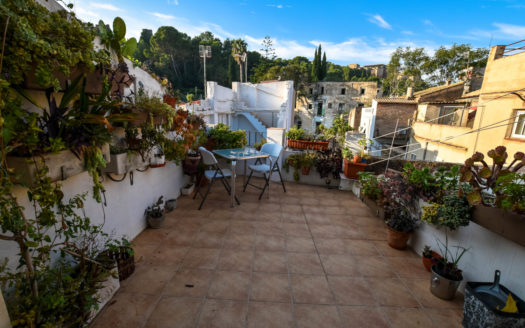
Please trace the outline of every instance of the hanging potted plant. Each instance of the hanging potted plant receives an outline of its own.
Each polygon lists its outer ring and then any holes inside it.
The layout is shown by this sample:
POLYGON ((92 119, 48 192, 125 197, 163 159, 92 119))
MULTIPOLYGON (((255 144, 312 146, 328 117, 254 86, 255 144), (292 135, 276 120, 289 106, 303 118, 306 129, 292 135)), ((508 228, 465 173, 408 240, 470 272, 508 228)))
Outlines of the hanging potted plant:
POLYGON ((458 264, 462 257, 469 249, 459 246, 452 246, 457 250, 453 251, 448 247, 448 237, 447 235, 445 243, 438 241, 440 245, 439 244, 440 251, 444 256, 436 262, 431 268, 432 275, 431 276, 431 285, 430 289, 432 293, 439 298, 447 300, 453 299, 460 284, 463 279, 462 270, 458 268, 458 264))
POLYGON ((161 228, 164 221, 165 216, 164 213, 164 207, 163 196, 160 196, 156 203, 146 209, 147 222, 150 228, 157 229, 161 228))
POLYGON ((301 173, 304 175, 309 175, 311 167, 315 164, 314 163, 316 156, 315 152, 306 152, 300 157, 301 173))

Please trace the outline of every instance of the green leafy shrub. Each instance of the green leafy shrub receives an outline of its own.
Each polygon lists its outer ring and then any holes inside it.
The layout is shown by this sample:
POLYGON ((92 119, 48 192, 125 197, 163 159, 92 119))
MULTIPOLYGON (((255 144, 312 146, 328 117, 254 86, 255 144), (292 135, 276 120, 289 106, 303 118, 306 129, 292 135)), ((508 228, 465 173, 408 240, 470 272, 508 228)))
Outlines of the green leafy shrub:
POLYGON ((472 209, 467 200, 464 196, 459 196, 454 192, 453 192, 444 196, 442 204, 434 203, 428 206, 423 206, 423 214, 421 218, 422 221, 433 224, 437 226, 449 228, 451 230, 455 230, 462 226, 466 226, 469 224, 471 216, 471 209, 472 209))
POLYGON ((353 157, 353 153, 351 149, 347 147, 345 147, 344 149, 343 147, 342 154, 343 158, 347 160, 351 160, 353 157))
POLYGON ((24 81, 34 74, 37 83, 43 88, 52 87, 56 90, 60 90, 60 83, 56 74, 61 73, 67 77, 70 75, 72 69, 77 67, 83 69, 93 70, 96 64, 109 64, 109 56, 105 53, 94 50, 93 43, 95 36, 94 32, 85 24, 78 20, 73 13, 69 13, 64 10, 55 12, 50 12, 33 0, 5 0, 0 3, 0 24, 3 32, 8 16, 10 21, 7 27, 5 42, 5 51, 3 65, 3 72, 11 85, 21 85, 24 81))
POLYGON ((222 123, 218 123, 215 127, 208 129, 208 138, 215 139, 215 149, 228 149, 243 148, 247 143, 246 134, 244 130, 231 131, 229 127, 222 123))
POLYGON ((382 199, 383 195, 382 190, 380 186, 380 183, 383 178, 375 176, 372 172, 358 172, 359 179, 361 186, 361 192, 366 196, 373 200, 378 201, 382 199))
POLYGON ((305 130, 301 128, 293 127, 286 132, 286 136, 288 139, 297 140, 305 140, 309 139, 309 137, 305 130))
POLYGON ((517 213, 525 214, 525 174, 514 172, 499 177, 497 181, 497 186, 495 187, 495 191, 505 196, 501 197, 499 205, 502 209, 509 210, 513 211, 517 213))

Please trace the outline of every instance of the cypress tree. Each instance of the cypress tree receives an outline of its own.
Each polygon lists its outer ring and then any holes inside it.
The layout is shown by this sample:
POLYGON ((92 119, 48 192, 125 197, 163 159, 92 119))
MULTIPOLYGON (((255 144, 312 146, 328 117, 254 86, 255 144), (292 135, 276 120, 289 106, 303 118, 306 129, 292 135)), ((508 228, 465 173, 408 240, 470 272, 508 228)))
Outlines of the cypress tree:
POLYGON ((322 79, 322 66, 321 57, 322 51, 321 44, 320 44, 317 51, 316 71, 316 77, 317 81, 321 81, 322 79))
POLYGON ((312 81, 318 81, 317 75, 318 69, 318 55, 317 48, 315 51, 314 58, 312 62, 312 81))
POLYGON ((228 64, 228 69, 227 74, 228 84, 230 85, 230 89, 233 81, 236 81, 236 78, 238 75, 236 68, 237 68, 237 65, 236 65, 232 56, 227 56, 229 57, 228 64))
POLYGON ((324 80, 327 74, 327 65, 326 52, 324 52, 321 65, 321 74, 320 80, 324 80))

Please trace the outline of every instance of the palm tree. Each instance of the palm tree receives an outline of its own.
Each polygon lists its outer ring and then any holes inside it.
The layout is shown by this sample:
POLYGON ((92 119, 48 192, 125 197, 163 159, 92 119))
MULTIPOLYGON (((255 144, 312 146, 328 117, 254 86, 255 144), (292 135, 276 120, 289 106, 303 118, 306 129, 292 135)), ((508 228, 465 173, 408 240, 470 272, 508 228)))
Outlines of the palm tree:
POLYGON ((240 82, 244 81, 243 80, 243 76, 242 72, 243 70, 242 66, 245 61, 246 58, 247 44, 244 40, 240 39, 238 39, 233 41, 232 48, 232 55, 235 60, 239 66, 240 68, 240 82))

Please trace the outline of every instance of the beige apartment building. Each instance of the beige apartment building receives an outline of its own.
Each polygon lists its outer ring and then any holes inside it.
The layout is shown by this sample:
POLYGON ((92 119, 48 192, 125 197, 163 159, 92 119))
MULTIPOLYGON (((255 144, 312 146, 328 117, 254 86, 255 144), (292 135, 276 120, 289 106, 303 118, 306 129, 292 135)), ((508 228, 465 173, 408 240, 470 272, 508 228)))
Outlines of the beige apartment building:
POLYGON ((412 135, 407 155, 409 159, 453 162, 460 163, 477 151, 485 154, 491 149, 501 145, 507 148, 510 161, 515 152, 525 150, 525 53, 514 44, 512 48, 505 46, 496 46, 491 49, 480 90, 465 93, 456 99, 444 102, 430 103, 423 106, 419 105, 415 120, 412 126, 412 135))
POLYGON ((344 113, 348 113, 353 109, 370 106, 373 98, 381 95, 381 90, 378 85, 378 82, 316 82, 309 85, 306 96, 297 97, 294 118, 294 125, 301 127, 311 133, 315 132, 317 126, 322 124, 326 127, 331 127, 334 120, 344 113))

